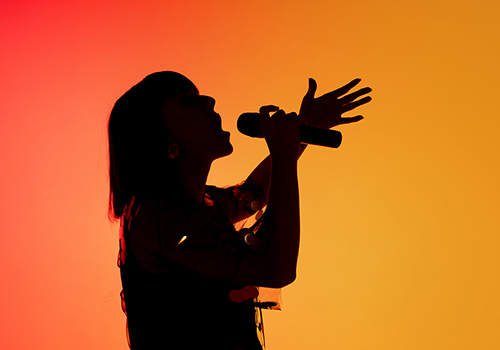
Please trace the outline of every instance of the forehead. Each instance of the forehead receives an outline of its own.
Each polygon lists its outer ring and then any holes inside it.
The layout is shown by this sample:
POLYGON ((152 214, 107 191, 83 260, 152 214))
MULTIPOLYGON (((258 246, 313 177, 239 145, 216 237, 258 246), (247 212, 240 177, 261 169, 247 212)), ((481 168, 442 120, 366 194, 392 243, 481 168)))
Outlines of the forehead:
POLYGON ((180 93, 176 96, 166 100, 162 107, 163 116, 168 126, 174 126, 180 123, 186 122, 192 119, 196 119, 199 113, 203 112, 207 103, 207 96, 199 95, 198 91, 194 89, 190 89, 180 93))
POLYGON ((192 87, 186 86, 186 87, 180 90, 176 96, 183 94, 190 94, 199 95, 199 92, 197 88, 196 87, 192 87))

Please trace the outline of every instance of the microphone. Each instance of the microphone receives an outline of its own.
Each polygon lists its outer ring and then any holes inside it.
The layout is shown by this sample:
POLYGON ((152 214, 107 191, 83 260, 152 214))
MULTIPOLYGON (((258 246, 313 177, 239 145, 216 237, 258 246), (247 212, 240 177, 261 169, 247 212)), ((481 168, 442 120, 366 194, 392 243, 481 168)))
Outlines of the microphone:
MULTIPOLYGON (((303 123, 299 127, 300 138, 302 143, 324 146, 333 148, 337 148, 340 146, 342 139, 342 135, 339 131, 309 126, 303 123)), ((243 134, 252 137, 262 138, 263 136, 260 127, 260 117, 259 113, 242 113, 238 119, 237 124, 237 129, 243 134)))

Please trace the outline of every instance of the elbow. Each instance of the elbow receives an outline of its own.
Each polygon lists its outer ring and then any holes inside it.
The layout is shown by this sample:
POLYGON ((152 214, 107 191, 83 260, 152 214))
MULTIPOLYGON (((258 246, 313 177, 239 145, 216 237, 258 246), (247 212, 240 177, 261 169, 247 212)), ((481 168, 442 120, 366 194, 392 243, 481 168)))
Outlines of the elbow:
POLYGON ((296 273, 294 270, 293 272, 283 277, 282 282, 282 286, 280 287, 284 287, 294 282, 296 278, 296 273))
POLYGON ((284 287, 294 282, 296 278, 297 272, 297 263, 296 259, 291 263, 287 264, 283 264, 280 273, 280 282, 281 286, 279 287, 284 287))
POLYGON ((293 264, 284 264, 278 269, 277 278, 278 276, 277 281, 279 285, 277 288, 281 288, 286 286, 294 282, 296 278, 297 273, 296 272, 296 259, 293 264))
POLYGON ((286 274, 282 274, 278 277, 274 278, 263 286, 271 288, 282 288, 287 286, 295 281, 296 277, 296 275, 295 271, 286 274))

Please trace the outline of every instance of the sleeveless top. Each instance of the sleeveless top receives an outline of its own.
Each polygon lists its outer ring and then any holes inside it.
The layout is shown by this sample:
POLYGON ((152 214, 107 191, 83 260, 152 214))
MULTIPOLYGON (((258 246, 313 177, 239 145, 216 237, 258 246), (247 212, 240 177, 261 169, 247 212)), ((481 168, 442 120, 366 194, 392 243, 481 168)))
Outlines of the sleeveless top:
MULTIPOLYGON (((131 350, 179 349, 264 350, 264 339, 261 308, 280 309, 276 302, 262 302, 259 296, 259 288, 216 279, 191 269, 161 254, 157 254, 150 259, 161 271, 153 273, 143 268, 134 254, 135 246, 131 246, 131 237, 136 231, 134 218, 140 211, 141 201, 133 197, 131 202, 125 209, 120 221, 120 249, 118 259, 123 289, 121 293, 122 308, 127 317, 127 337, 131 350)), ((254 234, 262 219, 261 203, 255 190, 247 185, 223 189, 210 186, 206 187, 206 205, 189 203, 173 206, 164 206, 163 212, 173 211, 171 224, 181 230, 178 249, 189 249, 193 245, 204 246, 208 249, 220 249, 221 253, 233 256, 236 272, 242 252, 251 251, 257 252, 265 248, 265 244, 254 234), (251 228, 245 228, 237 232, 233 226, 241 208, 252 214, 259 209, 257 220, 251 228), (253 236, 245 237, 248 233, 253 236)))

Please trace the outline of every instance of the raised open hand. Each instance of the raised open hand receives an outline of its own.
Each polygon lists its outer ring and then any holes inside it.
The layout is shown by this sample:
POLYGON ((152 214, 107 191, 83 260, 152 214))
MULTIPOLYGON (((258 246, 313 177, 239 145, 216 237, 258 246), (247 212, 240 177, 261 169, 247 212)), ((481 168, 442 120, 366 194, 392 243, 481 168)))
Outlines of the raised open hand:
POLYGON ((353 117, 342 117, 342 114, 358 107, 371 101, 371 97, 366 96, 358 100, 355 99, 371 92, 371 88, 366 87, 346 95, 349 91, 361 81, 361 79, 356 79, 336 90, 327 93, 317 98, 313 97, 317 88, 317 84, 315 80, 311 78, 309 80, 309 88, 302 101, 299 114, 304 118, 306 124, 322 128, 330 128, 338 125, 356 122, 364 118, 360 115, 353 117))

